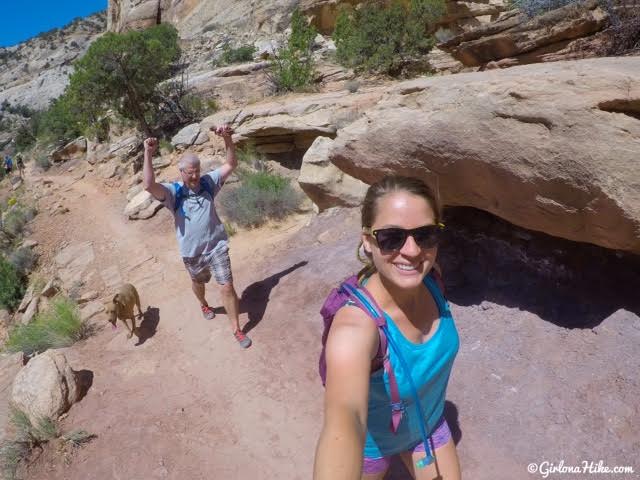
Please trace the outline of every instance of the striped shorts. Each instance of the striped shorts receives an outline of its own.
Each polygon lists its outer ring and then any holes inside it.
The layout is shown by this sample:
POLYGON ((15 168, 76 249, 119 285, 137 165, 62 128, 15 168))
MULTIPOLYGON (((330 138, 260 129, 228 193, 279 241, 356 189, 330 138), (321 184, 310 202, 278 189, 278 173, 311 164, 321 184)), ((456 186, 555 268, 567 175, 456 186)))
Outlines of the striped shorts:
POLYGON ((232 274, 228 247, 225 243, 225 245, 210 252, 194 257, 183 257, 183 261, 186 268, 193 281, 199 283, 207 283, 210 281, 212 274, 218 284, 223 285, 232 282, 232 274))

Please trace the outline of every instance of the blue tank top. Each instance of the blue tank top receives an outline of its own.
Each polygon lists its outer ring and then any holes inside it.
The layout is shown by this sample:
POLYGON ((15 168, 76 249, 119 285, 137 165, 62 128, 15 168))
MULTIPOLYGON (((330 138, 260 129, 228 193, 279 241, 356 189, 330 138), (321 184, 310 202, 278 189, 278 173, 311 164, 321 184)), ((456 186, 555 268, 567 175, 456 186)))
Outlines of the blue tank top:
POLYGON ((389 349, 390 361, 396 377, 399 393, 406 409, 397 432, 393 433, 390 428, 391 417, 389 381, 383 369, 374 372, 370 378, 367 427, 367 435, 364 450, 364 457, 377 458, 388 456, 409 450, 422 441, 419 422, 424 420, 428 435, 432 434, 444 411, 446 390, 453 363, 459 347, 459 337, 448 304, 431 276, 427 276, 423 281, 437 304, 440 316, 440 321, 436 331, 425 343, 416 344, 407 340, 386 312, 384 313, 388 326, 389 334, 399 347, 404 358, 409 366, 424 412, 419 412, 411 393, 411 388, 406 375, 394 351, 389 349))

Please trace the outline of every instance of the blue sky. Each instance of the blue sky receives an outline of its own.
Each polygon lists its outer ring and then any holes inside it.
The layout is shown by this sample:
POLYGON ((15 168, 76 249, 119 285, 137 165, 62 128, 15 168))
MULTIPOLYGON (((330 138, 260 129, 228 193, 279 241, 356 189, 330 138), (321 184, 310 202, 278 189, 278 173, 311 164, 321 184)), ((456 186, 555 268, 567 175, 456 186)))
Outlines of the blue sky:
POLYGON ((57 27, 61 27, 69 23, 76 17, 83 17, 102 10, 106 10, 108 0, 0 0, 0 46, 11 46, 28 39, 40 33, 57 27))

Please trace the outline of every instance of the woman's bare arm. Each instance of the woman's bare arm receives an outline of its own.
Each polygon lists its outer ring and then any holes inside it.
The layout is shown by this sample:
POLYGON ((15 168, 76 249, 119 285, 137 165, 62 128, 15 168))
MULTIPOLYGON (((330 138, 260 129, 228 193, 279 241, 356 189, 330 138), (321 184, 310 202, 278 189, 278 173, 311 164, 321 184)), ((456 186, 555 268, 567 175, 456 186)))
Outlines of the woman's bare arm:
POLYGON ((360 480, 361 476, 366 428, 371 361, 377 352, 379 343, 379 333, 376 325, 366 314, 356 307, 344 307, 336 314, 327 340, 326 351, 327 368, 324 423, 317 447, 314 470, 314 480, 360 480))

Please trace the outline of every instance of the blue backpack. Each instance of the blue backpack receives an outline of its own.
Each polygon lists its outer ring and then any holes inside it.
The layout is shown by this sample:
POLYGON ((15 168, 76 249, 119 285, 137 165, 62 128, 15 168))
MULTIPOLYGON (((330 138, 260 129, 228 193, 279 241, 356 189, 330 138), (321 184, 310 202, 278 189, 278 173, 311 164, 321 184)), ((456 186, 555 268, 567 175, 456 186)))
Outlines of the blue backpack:
MULTIPOLYGON (((175 190, 175 194, 174 213, 177 212, 184 217, 185 213, 183 207, 184 200, 188 197, 188 188, 181 184, 177 182, 173 182, 173 186, 175 190)), ((200 188, 209 194, 213 201, 214 194, 212 189, 208 182, 202 177, 200 179, 200 188)))

